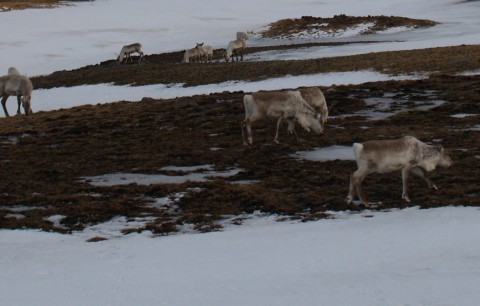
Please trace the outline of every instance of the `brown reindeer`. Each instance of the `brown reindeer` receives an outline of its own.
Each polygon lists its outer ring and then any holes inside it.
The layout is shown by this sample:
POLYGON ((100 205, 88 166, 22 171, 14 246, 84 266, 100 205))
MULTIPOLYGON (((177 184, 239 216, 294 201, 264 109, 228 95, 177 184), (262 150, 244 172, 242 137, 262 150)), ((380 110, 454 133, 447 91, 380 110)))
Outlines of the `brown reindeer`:
POLYGON ((424 179, 430 188, 438 189, 436 185, 428 177, 426 173, 435 170, 436 166, 445 167, 450 167, 453 163, 451 158, 442 146, 436 146, 428 145, 413 137, 407 136, 402 138, 393 140, 377 140, 354 144, 353 149, 358 168, 351 176, 349 191, 347 198, 347 204, 352 202, 356 191, 362 203, 368 207, 368 203, 361 188, 361 184, 366 175, 373 173, 386 173, 401 170, 402 174, 403 190, 402 197, 405 201, 410 202, 407 189, 407 181, 411 173, 424 179))
POLYGON ((323 134, 323 126, 320 114, 315 112, 302 97, 299 91, 292 91, 280 92, 275 91, 271 92, 258 92, 245 95, 243 99, 245 110, 245 119, 242 124, 243 145, 251 145, 253 141, 251 126, 256 121, 269 117, 278 118, 277 123, 277 127, 274 142, 278 143, 279 126, 285 118, 288 122, 288 132, 296 134, 294 127, 294 120, 298 121, 304 129, 308 131, 312 130, 318 134, 323 134), (246 138, 244 131, 246 129, 246 138))
POLYGON ((134 53, 138 53, 140 57, 139 62, 143 60, 144 58, 144 54, 141 50, 143 46, 139 43, 134 43, 132 44, 123 46, 117 59, 118 63, 122 63, 125 58, 125 63, 128 63, 129 58, 133 63, 133 59, 131 58, 131 54, 134 53))

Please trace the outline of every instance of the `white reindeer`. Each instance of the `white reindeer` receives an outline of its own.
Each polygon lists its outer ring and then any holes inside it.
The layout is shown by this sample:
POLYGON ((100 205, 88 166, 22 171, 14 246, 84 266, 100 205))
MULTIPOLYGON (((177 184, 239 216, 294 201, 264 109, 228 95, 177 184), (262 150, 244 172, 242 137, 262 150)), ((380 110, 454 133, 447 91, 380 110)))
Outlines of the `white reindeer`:
POLYGON ((33 87, 31 82, 28 77, 14 74, 0 77, 0 94, 2 106, 4 110, 6 117, 10 117, 6 107, 6 102, 9 96, 17 96, 18 106, 17 115, 21 114, 20 105, 22 105, 25 111, 25 115, 29 115, 33 113, 31 109, 31 98, 33 87))
POLYGON ((143 46, 139 43, 134 43, 132 44, 123 46, 117 59, 117 60, 121 64, 126 57, 126 59, 125 63, 128 63, 129 58, 133 63, 133 59, 131 58, 131 54, 134 53, 138 53, 140 57, 139 62, 143 60, 144 58, 144 54, 141 50, 143 46))
POLYGON ((14 67, 9 67, 7 75, 21 75, 19 71, 14 67))
POLYGON ((200 61, 200 58, 202 54, 200 50, 196 48, 190 48, 192 49, 187 49, 184 54, 183 63, 188 63, 198 61, 196 62, 200 61))
POLYGON ((245 110, 245 119, 242 124, 243 145, 253 144, 253 140, 251 127, 254 122, 269 117, 278 118, 275 138, 274 142, 278 143, 279 128, 283 119, 288 120, 289 126, 289 132, 294 132, 294 120, 298 121, 304 129, 308 131, 312 130, 318 134, 323 134, 323 126, 320 119, 320 114, 314 112, 302 97, 299 91, 275 92, 258 92, 245 95, 243 99, 245 110), (246 138, 244 131, 246 129, 246 138))
POLYGON ((438 189, 436 185, 427 177, 427 172, 433 171, 437 166, 444 167, 448 167, 452 165, 453 161, 446 151, 440 146, 427 145, 414 137, 406 136, 405 137, 393 140, 377 140, 354 144, 353 148, 358 168, 351 176, 349 191, 347 198, 349 205, 354 199, 355 189, 363 205, 369 207, 364 193, 360 186, 365 176, 371 173, 386 173, 401 170, 402 174, 403 190, 402 197, 405 201, 410 202, 407 189, 407 183, 410 173, 420 177, 424 179, 430 188, 438 189))
POLYGON ((201 55, 200 54, 200 58, 205 58, 205 62, 212 61, 213 59, 213 47, 209 45, 204 45, 203 41, 202 43, 197 43, 195 48, 199 50, 201 55))
POLYGON ((246 40, 242 38, 240 38, 233 41, 230 41, 227 47, 227 49, 224 55, 226 62, 229 62, 230 57, 231 58, 233 63, 234 59, 233 56, 235 55, 238 62, 238 56, 240 52, 242 62, 243 60, 243 52, 246 46, 246 40))
POLYGON ((249 36, 253 36, 253 31, 249 31, 251 32, 237 32, 236 34, 236 38, 238 39, 243 38, 241 39, 247 40, 251 37, 249 36))
POLYGON ((325 98, 321 90, 317 87, 311 87, 309 88, 305 88, 299 89, 300 92, 303 98, 308 104, 314 108, 314 109, 319 111, 322 117, 322 124, 326 124, 329 112, 325 98))

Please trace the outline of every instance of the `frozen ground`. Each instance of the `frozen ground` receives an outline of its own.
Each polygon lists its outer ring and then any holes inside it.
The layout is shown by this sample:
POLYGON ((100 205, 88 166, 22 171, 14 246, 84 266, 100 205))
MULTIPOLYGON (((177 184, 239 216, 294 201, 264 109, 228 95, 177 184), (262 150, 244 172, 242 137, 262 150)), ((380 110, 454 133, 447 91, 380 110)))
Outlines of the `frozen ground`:
POLYGON ((473 306, 479 304, 478 281, 480 277, 480 241, 478 220, 480 216, 479 208, 444 208, 421 210, 414 208, 379 213, 341 214, 335 219, 304 223, 276 223, 272 217, 260 219, 239 227, 230 227, 224 232, 204 234, 187 234, 153 238, 148 235, 133 234, 97 243, 86 243, 85 239, 93 234, 88 232, 72 235, 63 235, 32 231, 0 231, 0 264, 1 272, 0 305, 206 305, 349 305, 369 306, 430 305, 441 306, 454 305, 473 306))
MULTIPOLYGON (((275 90, 287 88, 297 88, 303 86, 330 86, 334 84, 359 84, 370 81, 397 80, 421 78, 421 75, 390 76, 372 71, 358 71, 354 72, 342 72, 297 76, 290 76, 255 82, 246 82, 240 81, 188 87, 182 87, 182 84, 161 84, 142 86, 118 86, 107 84, 78 86, 74 87, 62 87, 50 89, 35 90, 35 100, 34 111, 47 111, 87 104, 107 103, 114 101, 138 101, 145 97, 166 99, 228 91, 240 91, 251 92, 261 90, 275 90)), ((7 104, 7 108, 10 114, 15 114, 17 105, 11 97, 12 101, 7 104)), ((1 112, 0 117, 5 115, 1 112)))
MULTIPOLYGON (((480 298, 477 286, 480 275, 479 209, 469 207, 446 207, 426 210, 411 208, 400 211, 345 213, 335 219, 304 223, 275 222, 275 216, 254 215, 240 227, 227 226, 223 232, 204 234, 183 234, 154 238, 146 232, 124 236, 118 233, 126 220, 114 220, 71 235, 64 235, 32 231, 0 231, 0 305, 286 305, 467 305, 477 305, 480 298), (95 236, 104 236, 111 239, 96 243, 84 242, 95 236)), ((479 1, 465 2, 453 0, 386 0, 296 1, 285 1, 247 0, 242 6, 223 1, 156 1, 98 0, 52 10, 29 10, 0 13, 2 72, 12 66, 29 75, 47 74, 59 70, 76 68, 113 58, 123 44, 138 41, 143 42, 146 54, 185 49, 202 40, 219 48, 235 37, 236 31, 257 30, 278 19, 309 15, 329 17, 335 14, 360 15, 392 15, 435 20, 443 24, 430 29, 378 35, 366 37, 332 38, 327 40, 375 39, 397 41, 388 43, 348 45, 288 54, 290 58, 333 56, 388 50, 421 48, 462 44, 479 44, 480 38, 479 1), (128 14, 143 18, 124 18, 128 14)), ((219 83, 216 87, 185 89, 178 85, 154 87, 147 95, 142 88, 127 88, 118 96, 104 89, 108 84, 93 88, 53 89, 46 98, 38 91, 39 108, 55 98, 61 100, 45 110, 71 106, 72 97, 85 96, 81 103, 96 103, 97 96, 105 99, 99 102, 139 99, 144 96, 169 97, 235 89, 219 83)), ((300 77, 253 84, 238 84, 244 90, 291 88, 305 85, 306 78, 300 77)), ((328 85, 327 81, 314 75, 310 85, 328 85)), ((355 75, 347 73, 339 79, 354 83, 355 75)), ((374 74, 372 80, 384 78, 374 74)))

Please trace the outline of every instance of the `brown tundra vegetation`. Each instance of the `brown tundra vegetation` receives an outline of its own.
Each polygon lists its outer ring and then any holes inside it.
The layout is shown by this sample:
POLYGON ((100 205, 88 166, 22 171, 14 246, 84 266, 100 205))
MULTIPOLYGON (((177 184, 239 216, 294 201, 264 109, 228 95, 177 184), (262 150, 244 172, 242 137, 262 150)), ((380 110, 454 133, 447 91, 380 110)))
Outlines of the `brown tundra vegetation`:
POLYGON ((421 80, 375 82, 353 85, 319 86, 328 104, 335 103, 329 114, 324 134, 320 136, 297 129, 299 140, 288 134, 286 126, 280 129, 282 142, 276 145, 271 138, 275 132, 275 118, 259 122, 255 127, 255 143, 251 146, 242 146, 240 126, 244 119, 243 97, 250 92, 227 92, 172 99, 144 99, 136 102, 122 101, 101 105, 88 105, 48 112, 35 111, 35 104, 42 102, 32 99, 33 114, 0 119, 0 228, 37 228, 48 231, 69 232, 119 216, 125 216, 129 220, 149 217, 144 226, 125 228, 125 233, 149 230, 158 234, 174 232, 186 225, 192 226, 200 232, 220 229, 219 221, 232 216, 235 224, 242 224, 242 214, 259 211, 278 215, 287 219, 313 220, 330 216, 329 211, 362 209, 346 203, 350 174, 356 169, 354 160, 310 161, 292 157, 295 152, 337 145, 349 146, 370 140, 388 140, 410 135, 428 144, 440 144, 449 149, 455 164, 447 169, 437 169, 431 176, 440 190, 428 190, 421 178, 411 177, 408 188, 413 197, 411 202, 402 201, 398 173, 375 174, 365 178, 365 197, 378 204, 374 209, 385 210, 415 206, 426 208, 448 205, 480 206, 479 166, 480 98, 480 77, 463 75, 457 73, 480 68, 480 45, 467 45, 417 50, 374 53, 343 57, 288 61, 248 61, 249 54, 268 49, 297 48, 297 45, 246 48, 244 62, 225 63, 220 52, 215 52, 214 61, 207 65, 199 63, 181 64, 183 52, 147 55, 141 63, 118 65, 113 60, 69 71, 58 71, 49 75, 31 78, 34 87, 33 98, 36 89, 112 82, 118 84, 183 83, 187 86, 237 80, 259 80, 279 76, 368 69, 391 74, 425 73, 429 75, 421 80), (179 170, 163 168, 169 166, 193 166, 209 165, 218 171, 237 169, 238 173, 229 177, 215 177, 205 181, 168 184, 102 186, 89 183, 89 177, 115 173, 182 175, 179 170), (391 99, 390 109, 375 109, 366 99, 391 99), (393 112, 376 120, 369 119, 369 113, 379 114, 393 112), (167 205, 160 205, 158 199, 166 197, 173 200, 167 205), (64 216, 59 223, 52 222, 49 216, 64 216))

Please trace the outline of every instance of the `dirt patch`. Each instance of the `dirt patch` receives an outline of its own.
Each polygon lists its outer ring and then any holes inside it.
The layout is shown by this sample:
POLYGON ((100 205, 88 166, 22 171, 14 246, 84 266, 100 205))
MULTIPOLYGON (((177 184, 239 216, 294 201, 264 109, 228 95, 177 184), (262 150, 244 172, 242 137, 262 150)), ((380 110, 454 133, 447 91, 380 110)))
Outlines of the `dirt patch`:
POLYGON ((285 39, 307 37, 329 35, 327 36, 335 35, 349 29, 360 27, 364 27, 359 34, 375 34, 389 29, 401 27, 411 28, 411 29, 431 27, 439 23, 433 21, 393 16, 349 16, 341 14, 336 15, 332 18, 328 18, 305 16, 295 19, 283 19, 270 24, 267 30, 260 33, 263 38, 280 38, 285 39))
POLYGON ((190 86, 240 80, 249 81, 256 81, 276 77, 281 77, 289 75, 300 75, 320 73, 365 70, 372 70, 391 75, 401 74, 424 73, 434 74, 455 73, 471 70, 480 69, 480 45, 469 45, 401 51, 373 53, 350 56, 304 60, 278 61, 248 61, 249 54, 267 50, 282 50, 287 48, 312 47, 313 43, 308 45, 291 45, 255 48, 247 48, 245 62, 224 63, 217 52, 217 61, 210 63, 199 63, 187 64, 181 63, 183 52, 148 55, 145 62, 123 65, 112 60, 70 71, 58 71, 46 76, 31 78, 35 89, 68 86, 75 86, 87 84, 112 83, 120 85, 129 84, 133 85, 164 84, 184 84, 190 86))
MULTIPOLYGON (((149 218, 145 224, 126 229, 125 233, 148 230, 156 234, 168 234, 188 225, 199 231, 219 230, 219 222, 227 216, 256 212, 273 213, 296 219, 313 220, 329 216, 328 211, 353 209, 345 204, 349 175, 356 168, 353 161, 316 162, 296 159, 290 156, 296 152, 334 145, 346 145, 372 139, 389 139, 410 135, 431 143, 440 143, 451 150, 456 163, 451 169, 434 171, 432 178, 439 187, 439 191, 429 191, 420 179, 410 181, 412 204, 401 201, 401 181, 399 173, 368 176, 364 183, 367 196, 372 202, 379 202, 378 209, 402 208, 411 205, 419 205, 424 208, 446 205, 479 205, 478 168, 479 150, 478 139, 480 116, 475 115, 464 118, 454 118, 449 115, 460 113, 478 114, 480 80, 479 76, 460 76, 438 75, 425 80, 369 83, 355 86, 336 86, 322 88, 329 103, 335 103, 325 135, 317 136, 298 129, 301 140, 297 142, 282 129, 281 144, 273 144, 275 125, 274 119, 254 125, 254 146, 242 146, 240 127, 244 114, 242 103, 243 92, 213 94, 167 100, 145 99, 136 103, 122 102, 47 112, 39 112, 30 117, 20 116, 0 120, 0 166, 3 174, 0 178, 0 228, 38 228, 66 233, 122 215, 129 220, 149 218), (170 174, 160 169, 170 165, 179 166, 214 165, 214 170, 240 169, 239 174, 226 178, 217 177, 205 182, 189 182, 178 184, 127 185, 108 187, 93 186, 82 178, 111 173, 170 174), (369 121, 357 112, 371 108, 364 99, 391 97, 406 107, 405 111, 384 120, 369 121), (427 111, 414 110, 414 105, 420 101, 425 104, 432 103, 444 99, 444 104, 427 111), (167 204, 157 204, 161 198, 172 198, 167 204), (53 222, 50 216, 62 216, 60 223, 53 222)), ((235 224, 243 222, 238 218, 235 224)))
MULTIPOLYGON (((13 10, 33 9, 48 8, 53 8, 57 7, 61 5, 71 5, 66 3, 66 1, 56 0, 18 0, 14 1, 8 0, 0 0, 0 12, 5 12, 13 10)), ((95 0, 69 0, 68 3, 81 2, 90 2, 95 0)))
POLYGON ((61 1, 57 0, 19 0, 15 1, 5 0, 0 0, 0 12, 3 12, 13 10, 17 10, 35 8, 50 8, 57 7, 61 1))

